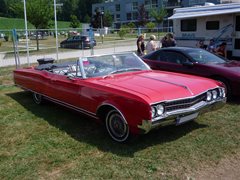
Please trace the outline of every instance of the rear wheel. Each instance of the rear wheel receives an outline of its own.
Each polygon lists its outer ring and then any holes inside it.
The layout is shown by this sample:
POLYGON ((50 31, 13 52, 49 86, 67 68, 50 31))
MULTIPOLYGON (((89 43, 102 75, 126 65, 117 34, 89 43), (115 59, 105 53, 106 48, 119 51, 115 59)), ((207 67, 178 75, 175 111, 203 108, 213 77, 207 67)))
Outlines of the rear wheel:
POLYGON ((37 93, 33 93, 33 99, 36 104, 43 104, 44 101, 43 96, 37 93))
POLYGON ((110 110, 107 115, 105 121, 106 128, 108 132, 112 139, 118 142, 126 142, 129 137, 129 127, 123 116, 116 110, 114 109, 115 110, 110 110))

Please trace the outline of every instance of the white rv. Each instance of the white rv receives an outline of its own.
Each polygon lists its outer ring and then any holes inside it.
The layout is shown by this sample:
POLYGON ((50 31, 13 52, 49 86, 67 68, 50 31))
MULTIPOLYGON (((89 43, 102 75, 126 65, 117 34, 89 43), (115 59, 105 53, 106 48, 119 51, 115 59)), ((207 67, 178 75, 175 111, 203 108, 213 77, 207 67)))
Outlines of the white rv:
POLYGON ((200 40, 205 40, 205 44, 208 44, 210 39, 214 39, 217 44, 219 44, 223 41, 227 43, 228 56, 240 57, 240 3, 234 3, 214 5, 209 3, 204 6, 200 6, 183 8, 178 8, 174 9, 174 13, 169 19, 173 19, 173 29, 177 42, 177 46, 196 46, 196 43, 200 40))

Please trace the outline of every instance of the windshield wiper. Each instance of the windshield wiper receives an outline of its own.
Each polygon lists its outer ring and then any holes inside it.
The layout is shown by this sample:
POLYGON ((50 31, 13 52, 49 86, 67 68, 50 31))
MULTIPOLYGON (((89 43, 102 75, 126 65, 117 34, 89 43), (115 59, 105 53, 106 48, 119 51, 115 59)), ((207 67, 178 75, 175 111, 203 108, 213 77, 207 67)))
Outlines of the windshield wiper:
POLYGON ((133 71, 140 71, 143 69, 139 68, 124 68, 126 69, 121 69, 110 72, 109 74, 115 74, 124 72, 133 71))

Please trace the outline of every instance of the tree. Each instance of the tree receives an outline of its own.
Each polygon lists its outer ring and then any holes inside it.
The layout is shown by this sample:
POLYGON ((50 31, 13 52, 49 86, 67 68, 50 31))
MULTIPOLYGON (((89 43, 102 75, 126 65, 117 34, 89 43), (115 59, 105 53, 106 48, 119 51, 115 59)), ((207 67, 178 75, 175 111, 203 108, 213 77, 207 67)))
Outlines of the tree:
POLYGON ((112 16, 109 11, 106 11, 104 14, 103 18, 104 26, 107 27, 111 27, 113 22, 113 20, 112 16))
POLYGON ((91 23, 91 19, 89 15, 88 14, 84 16, 84 18, 83 22, 87 23, 91 23))
POLYGON ((148 21, 148 16, 146 10, 144 6, 144 4, 143 4, 139 6, 138 11, 138 24, 139 26, 143 26, 144 27, 148 21))
POLYGON ((105 1, 103 0, 58 0, 59 3, 63 3, 63 6, 61 7, 61 11, 58 15, 59 19, 61 20, 70 21, 71 15, 76 15, 81 22, 90 22, 89 19, 84 18, 87 16, 92 17, 92 4, 97 3, 101 3, 105 1), (86 21, 87 20, 89 21, 86 21))
POLYGON ((6 16, 7 12, 7 5, 5 0, 0 0, 0 5, 1 3, 0 10, 0 16, 6 16))
MULTIPOLYGON (((27 18, 30 23, 34 25, 37 30, 36 32, 37 50, 39 50, 39 41, 38 37, 39 33, 39 29, 46 29, 50 27, 51 25, 52 20, 54 16, 53 9, 53 4, 48 1, 50 0, 28 0, 26 3, 27 14, 27 18)), ((23 6, 20 7, 22 7, 21 12, 22 16, 23 14, 23 6)))
POLYGON ((7 13, 6 11, 7 14, 4 16, 9 17, 16 17, 20 18, 19 17, 23 18, 24 17, 23 12, 23 3, 20 2, 22 1, 16 0, 6 0, 5 3, 6 1, 7 11, 6 9, 7 13))
POLYGON ((77 18, 78 16, 81 21, 84 21, 84 18, 87 14, 88 16, 88 11, 87 7, 86 0, 79 0, 77 10, 76 12, 77 18))
POLYGON ((101 15, 102 16, 100 11, 97 7, 95 10, 95 13, 92 18, 91 25, 93 28, 101 28, 101 17, 102 19, 101 15))
POLYGON ((78 20, 76 15, 71 15, 71 20, 70 27, 74 28, 78 28, 80 25, 80 21, 78 20))
POLYGON ((150 13, 150 15, 153 19, 154 17, 154 19, 158 26, 159 27, 162 22, 163 22, 164 18, 167 14, 167 11, 163 8, 159 9, 160 10, 156 9, 153 9, 150 13))
POLYGON ((71 19, 71 15, 79 15, 75 13, 77 10, 77 0, 62 0, 61 2, 63 3, 63 7, 62 5, 61 10, 59 14, 59 19, 66 21, 70 21, 71 19))
MULTIPOLYGON (((167 11, 163 8, 159 9, 161 10, 155 9, 153 9, 150 13, 150 15, 153 19, 154 17, 154 19, 157 24, 158 29, 160 25, 163 21, 165 19, 163 18, 167 15, 167 11)), ((158 39, 159 37, 159 30, 158 32, 158 39)))

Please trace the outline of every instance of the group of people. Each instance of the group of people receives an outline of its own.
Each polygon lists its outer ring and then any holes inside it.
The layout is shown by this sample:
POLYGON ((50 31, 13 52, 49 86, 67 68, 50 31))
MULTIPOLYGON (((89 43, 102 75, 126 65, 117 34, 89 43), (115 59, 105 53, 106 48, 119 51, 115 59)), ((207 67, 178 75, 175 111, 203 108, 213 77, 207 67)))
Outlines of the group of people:
POLYGON ((203 40, 201 40, 195 45, 199 48, 205 49, 206 50, 212 53, 214 53, 221 56, 225 58, 227 58, 226 42, 222 42, 220 45, 216 46, 216 44, 214 40, 215 39, 210 39, 209 43, 210 44, 206 45, 203 40))
MULTIPOLYGON (((150 53, 153 51, 157 50, 160 46, 158 48, 155 35, 151 35, 145 46, 144 37, 144 35, 140 35, 137 40, 137 54, 140 56, 150 53)), ((214 39, 210 39, 209 43, 207 46, 202 39, 195 45, 199 48, 205 49, 206 50, 212 53, 214 53, 221 56, 225 58, 227 58, 226 42, 222 42, 220 45, 216 46, 214 39)), ((174 38, 172 33, 168 33, 161 39, 160 43, 162 48, 167 47, 171 47, 176 46, 176 41, 174 38)))
MULTIPOLYGON (((144 39, 144 35, 140 35, 137 40, 137 54, 140 56, 145 55, 143 54, 149 53, 158 49, 159 47, 157 45, 156 41, 156 37, 155 35, 151 35, 145 47, 144 39)), ((162 48, 167 47, 177 46, 176 45, 176 40, 174 38, 172 33, 167 33, 166 36, 163 37, 160 42, 161 42, 162 45, 161 46, 162 48)))

